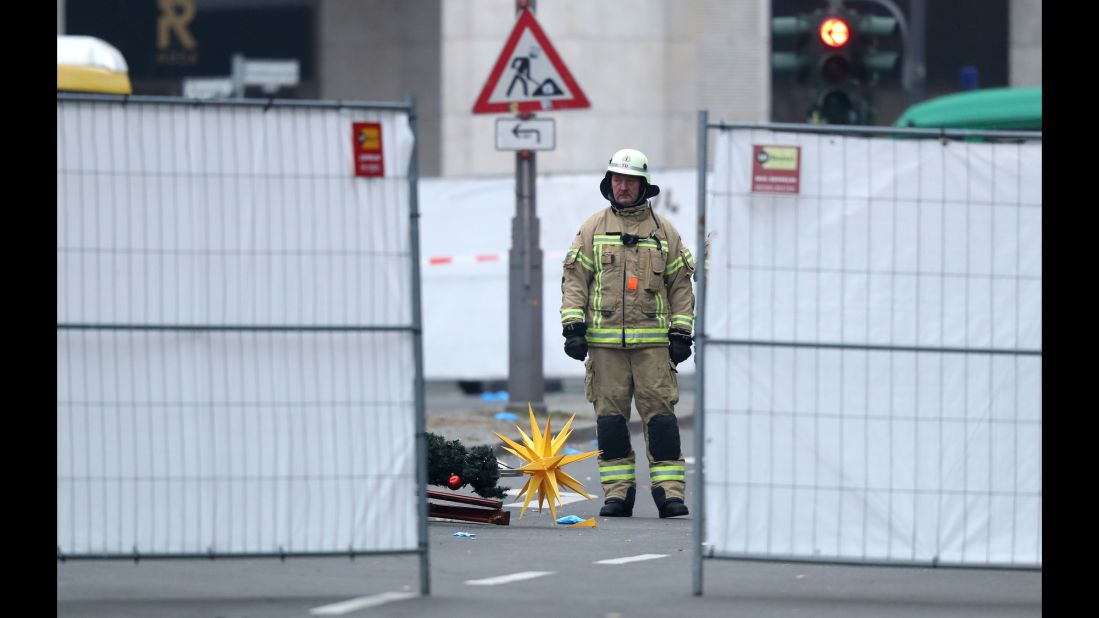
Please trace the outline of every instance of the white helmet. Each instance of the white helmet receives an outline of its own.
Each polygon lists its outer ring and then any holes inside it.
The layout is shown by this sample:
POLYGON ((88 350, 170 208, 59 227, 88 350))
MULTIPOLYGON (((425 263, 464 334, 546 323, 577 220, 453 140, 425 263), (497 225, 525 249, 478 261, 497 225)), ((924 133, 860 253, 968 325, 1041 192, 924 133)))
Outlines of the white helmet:
POLYGON ((640 151, 628 148, 619 150, 613 154, 609 162, 606 173, 600 184, 600 192, 615 208, 626 208, 636 206, 659 194, 659 186, 651 184, 647 157, 640 151), (612 173, 642 177, 642 190, 636 202, 632 204, 619 204, 614 200, 610 190, 610 178, 612 173))
POLYGON ((648 163, 647 158, 642 152, 632 149, 622 149, 614 153, 609 162, 607 171, 628 175, 640 176, 644 178, 646 182, 650 182, 651 178, 648 169, 648 163))

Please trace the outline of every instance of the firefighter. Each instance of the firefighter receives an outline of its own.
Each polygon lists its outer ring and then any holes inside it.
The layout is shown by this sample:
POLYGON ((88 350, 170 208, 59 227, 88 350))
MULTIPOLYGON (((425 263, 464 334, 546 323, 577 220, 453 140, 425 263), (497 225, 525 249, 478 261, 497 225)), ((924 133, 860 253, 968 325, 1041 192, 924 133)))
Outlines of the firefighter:
POLYGON ((693 274, 696 264, 677 231, 668 220, 654 212, 649 200, 659 194, 659 186, 652 184, 646 156, 635 149, 621 149, 612 155, 599 191, 611 204, 592 215, 579 229, 567 253, 563 266, 561 317, 566 355, 585 362, 585 391, 596 412, 600 478, 605 499, 600 516, 630 517, 634 508, 636 479, 635 462, 628 426, 633 401, 642 420, 653 499, 662 518, 688 515, 684 501, 685 469, 674 406, 679 399, 676 365, 690 357, 694 316, 693 274))

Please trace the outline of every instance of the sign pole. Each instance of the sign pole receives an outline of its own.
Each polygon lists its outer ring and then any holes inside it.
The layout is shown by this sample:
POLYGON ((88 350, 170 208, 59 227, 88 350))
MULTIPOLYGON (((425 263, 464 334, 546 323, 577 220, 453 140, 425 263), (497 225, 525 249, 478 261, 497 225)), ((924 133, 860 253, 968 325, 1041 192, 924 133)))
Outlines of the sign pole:
POLYGON ((534 17, 535 0, 515 0, 516 22, 473 108, 473 113, 515 113, 516 117, 496 120, 496 142, 497 150, 516 150, 516 212, 512 222, 512 243, 509 255, 508 331, 509 335, 508 368, 509 411, 525 412, 528 404, 540 413, 546 411, 543 357, 543 255, 540 246, 540 227, 536 206, 536 151, 555 149, 555 124, 553 119, 535 118, 533 112, 539 110, 580 109, 591 107, 589 102, 534 17))
POLYGON ((539 245, 540 225, 536 212, 536 154, 528 149, 516 152, 516 214, 512 221, 512 245, 509 262, 509 399, 507 410, 515 412, 525 412, 528 404, 538 413, 547 410, 544 401, 542 292, 543 288, 543 256, 539 245))
MULTIPOLYGON (((536 154, 531 150, 519 150, 516 154, 516 215, 512 222, 512 246, 509 257, 509 352, 508 411, 524 412, 528 404, 537 412, 545 412, 544 391, 542 302, 543 280, 543 258, 540 246, 540 228, 536 207, 536 154)), ((516 14, 528 9, 534 11, 534 0, 516 0, 516 14)), ((533 119, 533 113, 519 113, 519 120, 533 119)))

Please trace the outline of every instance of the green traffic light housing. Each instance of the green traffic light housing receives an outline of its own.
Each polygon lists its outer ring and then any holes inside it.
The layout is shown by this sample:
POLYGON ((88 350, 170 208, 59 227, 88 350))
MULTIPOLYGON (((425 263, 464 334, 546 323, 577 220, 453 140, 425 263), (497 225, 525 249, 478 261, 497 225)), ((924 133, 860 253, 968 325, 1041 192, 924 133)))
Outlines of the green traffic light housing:
POLYGON ((858 105, 852 98, 851 94, 841 89, 827 90, 820 96, 816 107, 817 119, 818 123, 835 124, 839 125, 854 124, 858 122, 858 105))
MULTIPOLYGON (((776 38, 796 38, 804 40, 813 27, 813 23, 806 15, 796 16, 776 17, 772 18, 772 35, 776 38)), ((808 65, 808 60, 804 53, 799 52, 772 52, 772 67, 774 71, 787 72, 793 71, 802 72, 808 65)), ((797 46, 801 47, 801 40, 797 46)))
POLYGON ((788 36, 800 36, 809 32, 812 28, 812 23, 807 16, 802 15, 798 16, 776 17, 772 18, 772 34, 779 37, 788 36))
POLYGON ((856 22, 858 30, 861 34, 872 36, 892 36, 898 33, 898 24, 896 18, 867 15, 859 17, 856 22))
POLYGON ((869 15, 861 15, 855 20, 860 46, 859 56, 860 64, 863 69, 864 77, 868 80, 873 80, 878 73, 891 71, 898 65, 899 52, 877 50, 878 39, 892 37, 898 34, 898 23, 895 18, 869 15))

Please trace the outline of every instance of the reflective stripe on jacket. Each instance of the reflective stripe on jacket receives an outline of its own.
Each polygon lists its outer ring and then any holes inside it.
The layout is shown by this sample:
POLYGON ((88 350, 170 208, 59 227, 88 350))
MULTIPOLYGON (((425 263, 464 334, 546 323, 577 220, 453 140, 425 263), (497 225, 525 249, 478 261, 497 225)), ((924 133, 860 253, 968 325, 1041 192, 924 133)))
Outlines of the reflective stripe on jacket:
POLYGON ((672 329, 690 334, 693 330, 694 302, 692 278, 695 268, 695 262, 676 229, 667 219, 654 213, 648 203, 617 212, 609 206, 594 214, 583 224, 566 254, 563 266, 561 324, 583 321, 587 324, 588 345, 604 347, 638 347, 668 345, 668 331, 672 329), (627 245, 623 240, 624 235, 638 236, 638 240, 627 245))

